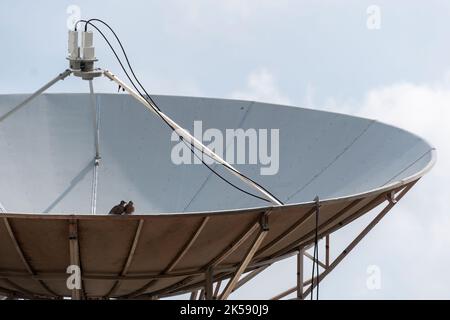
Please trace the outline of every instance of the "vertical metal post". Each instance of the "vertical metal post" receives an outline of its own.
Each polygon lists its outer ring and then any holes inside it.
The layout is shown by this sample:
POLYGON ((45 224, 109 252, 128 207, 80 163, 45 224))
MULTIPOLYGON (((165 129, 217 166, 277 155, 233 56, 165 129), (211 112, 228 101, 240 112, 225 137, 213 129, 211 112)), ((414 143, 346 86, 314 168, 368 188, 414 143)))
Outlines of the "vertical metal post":
POLYGON ((98 114, 96 99, 93 87, 93 80, 89 80, 90 96, 90 102, 92 107, 93 117, 93 125, 95 136, 95 158, 98 159, 100 158, 99 143, 99 132, 98 119, 97 112, 98 114))
POLYGON ((305 291, 305 295, 308 295, 313 290, 314 286, 325 278, 357 245, 373 228, 395 205, 413 186, 417 181, 416 180, 405 187, 394 200, 389 202, 381 211, 358 235, 342 252, 330 265, 326 270, 325 270, 317 277, 316 282, 313 281, 310 287, 305 291))
POLYGON ((328 235, 326 236, 325 249, 326 249, 325 264, 326 268, 328 268, 330 264, 330 235, 328 235))
MULTIPOLYGON (((69 246, 70 260, 70 264, 73 265, 77 266, 81 268, 80 261, 79 253, 78 230, 77 221, 75 220, 69 222, 69 246)), ((72 299, 75 300, 81 300, 82 296, 82 292, 81 289, 72 289, 72 299)))
POLYGON ((90 101, 92 109, 93 117, 94 140, 95 142, 95 155, 93 173, 92 193, 91 202, 91 214, 95 215, 96 213, 97 196, 98 182, 98 167, 100 163, 99 137, 99 120, 97 114, 98 113, 96 100, 94 91, 93 86, 93 80, 89 80, 90 96, 90 101))
POLYGON ((208 300, 212 300, 213 296, 213 269, 214 268, 210 267, 206 270, 205 277, 205 290, 204 288, 205 294, 205 299, 208 300))
POLYGON ((304 252, 305 252, 304 248, 300 248, 298 253, 297 256, 297 299, 302 300, 304 299, 304 252))
POLYGON ((214 300, 218 299, 220 287, 221 287, 222 282, 221 280, 217 282, 216 285, 214 292, 213 297, 214 300))
POLYGON ((196 290, 194 291, 191 292, 190 300, 197 300, 198 290, 196 290))

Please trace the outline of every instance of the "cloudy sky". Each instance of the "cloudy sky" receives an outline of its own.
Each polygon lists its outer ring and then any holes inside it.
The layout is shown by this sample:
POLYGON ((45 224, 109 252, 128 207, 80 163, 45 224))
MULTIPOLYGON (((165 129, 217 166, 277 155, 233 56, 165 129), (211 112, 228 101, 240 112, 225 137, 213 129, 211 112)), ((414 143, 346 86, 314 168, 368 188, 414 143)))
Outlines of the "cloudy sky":
MULTIPOLYGON (((321 285, 321 298, 340 299, 389 299, 450 298, 450 276, 447 270, 450 263, 450 215, 449 208, 450 150, 448 141, 450 137, 450 38, 450 2, 440 0, 420 1, 358 1, 242 0, 91 1, 45 1, 1 0, 0 27, 1 50, 0 93, 31 92, 66 68, 67 19, 79 8, 83 18, 100 17, 111 23, 123 40, 136 71, 146 88, 153 93, 247 99, 341 112, 372 118, 396 125, 423 136, 438 149, 438 161, 435 167, 363 241, 321 285), (380 286, 376 289, 366 285, 374 269, 380 276, 380 286)), ((293 259, 275 265, 250 284, 243 287, 231 298, 269 298, 295 284, 295 269, 293 259)), ((332 251, 334 255, 371 219, 370 214, 333 236, 332 251)), ((55 92, 78 92, 87 90, 87 83, 68 78, 50 91, 55 92)), ((105 45, 98 41, 97 53, 102 65, 118 72, 119 67, 105 45)), ((97 85, 97 90, 109 92, 115 89, 107 81, 97 85)))

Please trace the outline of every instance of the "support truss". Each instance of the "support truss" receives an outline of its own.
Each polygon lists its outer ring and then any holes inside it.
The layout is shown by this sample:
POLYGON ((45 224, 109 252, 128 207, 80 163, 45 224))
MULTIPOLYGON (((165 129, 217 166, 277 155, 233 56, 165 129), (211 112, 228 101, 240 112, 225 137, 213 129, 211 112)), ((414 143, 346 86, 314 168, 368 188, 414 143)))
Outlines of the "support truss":
MULTIPOLYGON (((81 269, 80 251, 79 244, 78 228, 78 224, 77 220, 73 220, 69 222, 69 242, 70 264, 76 266, 77 266, 81 269)), ((81 280, 81 288, 76 288, 72 289, 72 300, 82 300, 85 295, 83 291, 83 285, 81 280)))
POLYGON ((297 261, 297 285, 273 297, 272 300, 278 300, 284 298, 297 291, 296 299, 302 300, 309 295, 312 291, 331 271, 335 269, 340 262, 353 250, 356 246, 395 205, 412 187, 415 183, 415 181, 402 189, 397 196, 386 196, 387 204, 375 217, 357 236, 330 264, 330 235, 326 234, 325 245, 325 261, 315 260, 323 270, 316 278, 303 281, 304 267, 303 257, 313 260, 312 256, 306 252, 304 247, 299 250, 297 261))

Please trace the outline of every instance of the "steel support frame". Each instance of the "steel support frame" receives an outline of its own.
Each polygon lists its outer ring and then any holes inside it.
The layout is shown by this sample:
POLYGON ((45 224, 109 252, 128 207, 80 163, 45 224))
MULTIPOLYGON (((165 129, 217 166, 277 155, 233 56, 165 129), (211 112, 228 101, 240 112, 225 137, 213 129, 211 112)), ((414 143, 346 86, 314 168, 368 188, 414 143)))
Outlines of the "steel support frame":
MULTIPOLYGON (((171 272, 182 259, 190 249, 201 233, 205 227, 209 220, 209 216, 202 219, 199 225, 191 236, 190 239, 182 248, 169 264, 166 268, 161 274, 162 275, 171 272)), ((153 286, 157 283, 158 279, 153 279, 147 283, 142 287, 127 295, 121 298, 133 298, 137 297, 141 295, 148 289, 153 286)), ((187 277, 189 278, 193 276, 187 277)))
MULTIPOLYGON (((322 230, 319 234, 319 238, 324 239, 325 251, 324 261, 316 261, 323 270, 318 277, 314 279, 314 287, 317 279, 319 284, 367 234, 392 208, 414 185, 419 180, 416 180, 405 185, 396 191, 397 197, 393 196, 392 193, 387 194, 385 193, 378 196, 362 207, 363 208, 370 206, 377 201, 380 201, 373 209, 380 207, 388 201, 386 205, 374 219, 350 244, 338 257, 331 262, 330 251, 331 234, 345 225, 357 219, 360 215, 361 209, 357 209, 354 213, 344 218, 341 223, 334 227, 329 227, 328 220, 318 228, 322 230), (380 200, 384 198, 385 202, 380 200)), ((272 298, 275 300, 281 299, 297 291, 296 299, 304 299, 310 294, 312 281, 304 279, 304 259, 310 259, 313 257, 305 251, 311 247, 304 244, 309 242, 306 240, 295 242, 300 244, 298 247, 287 252, 281 252, 282 256, 287 255, 292 256, 292 252, 297 255, 297 282, 296 286, 287 290, 272 298), (298 254, 303 251, 302 255, 298 254)), ((162 294, 162 297, 169 297, 184 293, 191 293, 191 298, 196 299, 199 289, 203 288, 201 292, 205 293, 205 281, 194 284, 187 284, 192 277, 189 277, 172 287, 174 290, 168 293, 162 294)), ((272 264, 278 261, 279 254, 272 256, 273 262, 261 265, 237 282, 232 292, 236 290, 272 264)), ((255 224, 234 241, 232 248, 240 246, 255 230, 255 224)), ((236 272, 231 273, 222 269, 223 273, 215 276, 215 280, 219 282, 234 276, 236 272)), ((361 201, 357 199, 344 209, 350 210, 361 201)), ((267 249, 263 248, 258 250, 255 255, 265 251, 267 249)), ((343 210, 338 212, 339 217, 344 216, 343 210)), ((220 254, 215 260, 218 261, 223 261, 220 254)), ((308 217, 314 216, 311 212, 307 212, 308 217)), ((299 226, 305 221, 298 221, 299 226)), ((289 228, 288 233, 290 234, 293 228, 289 228)), ((221 255, 228 256, 226 252, 221 255)), ((279 238, 284 238, 282 234, 279 238)), ((201 295, 199 299, 204 299, 201 295)), ((268 245, 273 246, 270 242, 268 245)), ((254 262, 251 266, 255 266, 254 262)))
MULTIPOLYGON (((3 220, 6 229, 8 233, 9 237, 15 248, 17 253, 29 275, 33 277, 36 276, 36 272, 32 267, 29 260, 25 255, 14 231, 14 230, 9 221, 8 218, 4 217, 3 220)), ((57 294, 49 288, 47 284, 41 279, 35 279, 42 289, 49 294, 52 298, 56 298, 57 294)), ((8 279, 4 279, 8 281, 8 284, 12 286, 20 292, 28 296, 32 294, 25 289, 8 279)))
POLYGON ((300 248, 298 253, 297 256, 297 288, 296 286, 297 292, 297 299, 303 300, 304 296, 304 258, 305 252, 304 248, 300 248))
MULTIPOLYGON (((135 251, 139 242, 140 237, 142 229, 144 225, 144 220, 140 219, 138 223, 132 243, 125 263, 120 274, 121 277, 125 277, 130 267, 134 257, 135 251)), ((107 293, 106 297, 109 298, 116 293, 116 291, 120 288, 121 282, 121 280, 116 280, 114 284, 108 293, 107 293)))
POLYGON ((232 278, 228 281, 227 285, 222 293, 219 298, 221 300, 226 300, 234 289, 238 282, 242 274, 248 266, 249 264, 268 232, 268 230, 261 230, 256 237, 247 251, 244 258, 238 267, 232 278))
POLYGON ((304 265, 304 257, 312 260, 313 257, 305 251, 306 247, 301 247, 297 256, 297 282, 295 286, 273 297, 272 300, 278 300, 286 297, 295 292, 297 293, 294 299, 299 300, 305 299, 312 291, 330 272, 336 268, 339 264, 356 246, 381 220, 413 186, 417 182, 415 181, 406 186, 398 192, 397 196, 393 198, 392 194, 386 195, 387 204, 355 238, 350 243, 330 264, 330 234, 325 235, 325 262, 317 260, 316 261, 322 269, 322 271, 316 278, 304 281, 303 277, 304 265))
MULTIPOLYGON (((208 265, 203 272, 206 276, 204 281, 198 284, 188 285, 192 288, 186 290, 191 293, 191 299, 227 299, 230 294, 265 270, 271 264, 263 264, 255 268, 245 276, 240 279, 244 271, 251 267, 249 263, 258 249, 266 232, 260 223, 254 224, 235 241, 235 245, 230 248, 233 252, 246 240, 250 240, 250 236, 255 234, 242 262, 233 268, 223 269, 213 262, 223 261, 222 257, 226 257, 230 255, 229 249, 223 252, 208 265), (220 283, 227 278, 231 278, 223 292, 219 295, 220 283), (215 264, 217 269, 212 268, 215 264), (260 227, 255 229, 255 225, 260 227), (217 272, 215 276, 213 270, 217 272), (214 280, 216 284, 214 289, 214 280)), ((388 202, 375 217, 350 243, 337 258, 331 261, 330 256, 330 234, 336 230, 332 228, 321 234, 321 238, 325 238, 325 261, 319 261, 323 270, 314 281, 314 286, 322 281, 356 246, 414 185, 416 180, 398 191, 396 198, 384 193, 386 200, 378 205, 388 202)), ((305 254, 308 247, 302 246, 297 248, 295 252, 297 256, 297 285, 271 298, 275 300, 284 298, 291 294, 296 293, 295 299, 305 299, 311 292, 313 285, 311 279, 304 280, 304 258, 310 259, 310 255, 305 254)), ((69 228, 71 256, 71 262, 80 266, 79 255, 76 251, 78 235, 76 229, 76 220, 70 222, 69 228)), ((7 292, 0 290, 4 294, 12 297, 17 296, 28 298, 42 298, 27 292, 19 287, 14 287, 15 291, 7 292)), ((126 273, 128 263, 134 254, 132 245, 127 262, 124 267, 123 276, 113 278, 119 280, 133 280, 134 276, 128 277, 126 273)), ((192 236, 190 243, 196 238, 206 222, 202 221, 192 236)), ((110 276, 89 276, 83 273, 82 278, 114 279, 110 276)), ((74 290, 72 297, 80 300, 85 295, 80 291, 74 290)), ((160 297, 179 294, 184 287, 181 284, 173 294, 165 294, 160 297)), ((42 277, 36 273, 34 279, 52 279, 53 277, 42 277)), ((173 261, 179 261, 186 250, 182 251, 173 261)), ((137 243, 139 236, 139 226, 138 226, 134 242, 137 243)), ((273 264, 280 260, 274 258, 273 264)), ((163 278, 170 275, 158 275, 163 278)), ((154 298, 156 294, 152 294, 149 298, 154 298)), ((18 275, 19 278, 26 275, 18 275)), ((137 298, 145 298, 144 295, 137 298)))
MULTIPOLYGON (((69 238, 68 236, 69 242, 69 249, 70 265, 77 266, 82 271, 81 265, 80 254, 79 242, 78 229, 78 220, 73 220, 69 222, 69 238)), ((83 281, 81 279, 81 288, 79 289, 76 288, 72 289, 72 294, 71 296, 73 300, 80 300, 85 298, 83 281)))

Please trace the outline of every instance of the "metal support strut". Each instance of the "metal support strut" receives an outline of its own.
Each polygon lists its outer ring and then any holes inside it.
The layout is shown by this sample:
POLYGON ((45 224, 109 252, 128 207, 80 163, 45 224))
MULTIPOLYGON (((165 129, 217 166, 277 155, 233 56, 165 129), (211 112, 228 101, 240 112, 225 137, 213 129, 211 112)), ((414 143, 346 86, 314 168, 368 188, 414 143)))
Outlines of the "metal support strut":
POLYGON ((272 300, 279 300, 297 291, 296 299, 305 299, 314 289, 355 247, 395 205, 413 186, 416 182, 415 180, 398 192, 397 196, 393 193, 387 194, 386 196, 387 204, 375 217, 339 255, 330 264, 330 239, 328 234, 325 239, 325 262, 320 262, 317 256, 316 261, 318 266, 322 267, 323 271, 315 276, 314 278, 304 281, 302 271, 304 266, 303 257, 307 257, 313 261, 314 257, 304 251, 306 248, 301 248, 297 257, 297 285, 273 297, 272 300))
POLYGON ((297 299, 302 300, 304 299, 304 277, 304 269, 303 271, 304 263, 304 255, 305 251, 304 248, 300 248, 298 253, 297 256, 297 299))
POLYGON ((98 184, 98 168, 100 164, 100 159, 101 159, 100 155, 99 144, 99 121, 98 108, 94 91, 93 86, 93 80, 91 79, 87 81, 89 81, 90 95, 90 101, 92 109, 93 117, 94 140, 95 148, 95 154, 93 170, 92 194, 91 199, 91 212, 94 216, 96 213, 97 196, 98 184))
MULTIPOLYGON (((80 254, 79 250, 78 231, 78 226, 77 219, 69 222, 69 246, 70 260, 70 264, 81 268, 80 254)), ((73 288, 72 291, 72 300, 81 300, 83 297, 83 293, 82 288, 73 288)))
POLYGON ((275 205, 282 205, 282 203, 265 190, 245 176, 223 159, 199 141, 192 135, 169 117, 158 109, 154 104, 144 98, 138 93, 108 70, 104 70, 103 73, 106 77, 115 82, 129 93, 133 97, 151 111, 160 117, 169 125, 173 128, 180 137, 200 151, 213 159, 227 168, 230 172, 241 180, 246 184, 260 193, 267 199, 275 205))
POLYGON ((34 93, 28 97, 23 101, 5 114, 0 117, 0 122, 1 122, 17 111, 35 98, 37 97, 60 80, 63 80, 72 73, 72 71, 68 69, 56 77, 43 86, 34 93))
POLYGON ((268 215, 264 214, 261 218, 260 223, 260 230, 256 237, 253 241, 250 247, 247 251, 244 258, 238 267, 233 277, 229 281, 223 292, 220 296, 219 300, 226 300, 232 292, 238 283, 241 276, 245 270, 248 266, 269 231, 268 222, 268 215))

